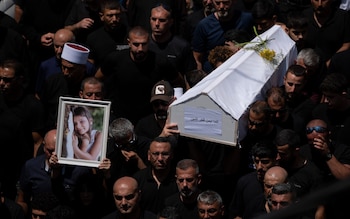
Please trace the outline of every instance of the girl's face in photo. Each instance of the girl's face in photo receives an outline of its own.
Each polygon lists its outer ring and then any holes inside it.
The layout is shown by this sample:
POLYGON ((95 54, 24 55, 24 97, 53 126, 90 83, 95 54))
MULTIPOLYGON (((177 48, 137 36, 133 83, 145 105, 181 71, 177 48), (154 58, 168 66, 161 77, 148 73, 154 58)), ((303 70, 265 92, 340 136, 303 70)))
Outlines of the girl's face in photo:
POLYGON ((89 132, 91 123, 87 117, 83 116, 74 116, 73 119, 74 125, 74 129, 78 134, 82 135, 89 132))

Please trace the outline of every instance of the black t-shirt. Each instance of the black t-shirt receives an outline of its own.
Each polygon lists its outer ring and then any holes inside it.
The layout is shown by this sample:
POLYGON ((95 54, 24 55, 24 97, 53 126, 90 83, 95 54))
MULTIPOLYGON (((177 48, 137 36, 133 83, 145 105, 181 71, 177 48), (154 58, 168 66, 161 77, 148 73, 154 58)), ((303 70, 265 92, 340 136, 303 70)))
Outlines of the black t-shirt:
POLYGON ((186 204, 185 203, 181 201, 179 192, 178 194, 177 192, 176 194, 174 194, 165 199, 164 205, 167 206, 171 206, 176 207, 177 211, 179 214, 181 219, 194 219, 198 217, 197 201, 196 200, 192 203, 186 204))
POLYGON ((150 211, 156 214, 161 211, 164 204, 165 199, 171 195, 179 192, 177 186, 174 172, 170 172, 167 178, 162 181, 159 187, 152 175, 152 170, 151 166, 146 168, 138 171, 133 176, 137 181, 142 192, 141 201, 141 207, 146 210, 150 211))

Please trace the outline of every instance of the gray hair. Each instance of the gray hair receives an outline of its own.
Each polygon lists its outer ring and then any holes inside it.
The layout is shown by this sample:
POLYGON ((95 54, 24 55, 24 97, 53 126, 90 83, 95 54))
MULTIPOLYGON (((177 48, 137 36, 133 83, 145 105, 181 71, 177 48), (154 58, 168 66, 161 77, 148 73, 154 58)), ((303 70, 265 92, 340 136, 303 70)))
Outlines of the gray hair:
POLYGON ((302 59, 307 67, 318 67, 318 66, 320 63, 320 57, 316 52, 314 49, 310 48, 304 48, 299 52, 297 56, 297 60, 300 59, 302 59))
POLYGON ((296 192, 292 184, 288 183, 281 183, 274 185, 272 188, 272 192, 271 194, 283 195, 284 194, 292 194, 292 201, 294 202, 296 199, 296 192))
POLYGON ((123 139, 127 138, 130 134, 134 132, 134 127, 133 125, 128 119, 124 118, 118 118, 114 120, 113 120, 111 124, 109 126, 109 136, 115 139, 123 139))
POLYGON ((192 167, 193 168, 195 169, 197 175, 199 172, 199 167, 196 161, 192 159, 183 159, 179 161, 178 162, 176 168, 183 170, 187 170, 187 169, 192 167))
POLYGON ((211 205, 217 202, 218 202, 220 206, 223 206, 223 201, 221 196, 216 192, 211 190, 207 190, 199 194, 197 198, 197 202, 200 202, 209 205, 211 205))

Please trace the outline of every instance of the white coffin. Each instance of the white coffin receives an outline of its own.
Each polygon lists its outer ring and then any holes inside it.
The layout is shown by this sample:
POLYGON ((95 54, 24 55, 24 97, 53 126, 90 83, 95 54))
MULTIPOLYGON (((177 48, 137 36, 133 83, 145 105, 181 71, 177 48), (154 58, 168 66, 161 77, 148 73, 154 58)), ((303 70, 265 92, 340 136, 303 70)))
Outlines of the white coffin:
MULTIPOLYGON (((273 64, 260 56, 256 51, 247 49, 242 49, 217 68, 196 85, 183 94, 182 96, 170 105, 169 112, 170 122, 177 123, 180 131, 180 135, 219 143, 234 146, 245 136, 246 128, 246 123, 241 119, 250 104, 256 100, 264 98, 264 94, 269 87, 274 86, 278 86, 282 84, 284 75, 288 67, 295 62, 297 54, 295 44, 279 25, 275 25, 267 31, 260 35, 260 39, 269 39, 267 47, 274 50, 280 58, 273 64)), ((252 42, 259 42, 258 36, 252 40, 252 42)), ((251 46, 251 43, 244 48, 251 46)))

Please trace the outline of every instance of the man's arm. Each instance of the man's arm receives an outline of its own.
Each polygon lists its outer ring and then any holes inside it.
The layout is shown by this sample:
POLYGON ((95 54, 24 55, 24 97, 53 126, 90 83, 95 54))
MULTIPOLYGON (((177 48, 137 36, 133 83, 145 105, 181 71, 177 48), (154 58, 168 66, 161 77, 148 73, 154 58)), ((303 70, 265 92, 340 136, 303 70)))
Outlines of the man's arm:
POLYGON ((197 64, 197 68, 198 70, 202 70, 202 65, 203 53, 193 51, 193 55, 196 63, 197 64))

